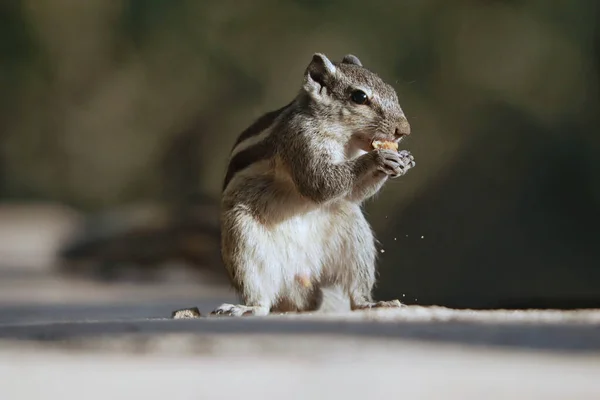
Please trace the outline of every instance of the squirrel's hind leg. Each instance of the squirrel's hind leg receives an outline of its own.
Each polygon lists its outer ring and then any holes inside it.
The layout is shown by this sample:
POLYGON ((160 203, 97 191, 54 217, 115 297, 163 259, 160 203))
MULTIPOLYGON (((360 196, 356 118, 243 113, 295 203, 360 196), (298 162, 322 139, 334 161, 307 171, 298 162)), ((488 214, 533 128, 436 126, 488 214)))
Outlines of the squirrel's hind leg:
POLYGON ((240 298, 241 304, 223 304, 214 310, 210 315, 241 316, 264 316, 270 314, 272 307, 277 300, 283 283, 277 255, 271 239, 260 224, 249 214, 243 210, 232 210, 224 215, 222 229, 222 248, 223 260, 231 283, 240 298))
POLYGON ((401 301, 397 300, 385 301, 379 301, 375 302, 365 301, 355 303, 351 301, 351 308, 354 312, 354 310, 362 310, 376 308, 395 308, 404 307, 405 305, 400 302, 401 301))
POLYGON ((358 205, 352 204, 347 204, 340 211, 344 213, 344 218, 337 218, 336 221, 342 221, 341 226, 337 226, 337 232, 343 233, 332 242, 341 244, 342 248, 333 250, 342 255, 328 272, 335 282, 341 283, 349 297, 351 310, 359 310, 375 308, 395 308, 404 306, 399 300, 381 301, 373 301, 372 292, 376 279, 376 250, 374 237, 371 228, 358 205))

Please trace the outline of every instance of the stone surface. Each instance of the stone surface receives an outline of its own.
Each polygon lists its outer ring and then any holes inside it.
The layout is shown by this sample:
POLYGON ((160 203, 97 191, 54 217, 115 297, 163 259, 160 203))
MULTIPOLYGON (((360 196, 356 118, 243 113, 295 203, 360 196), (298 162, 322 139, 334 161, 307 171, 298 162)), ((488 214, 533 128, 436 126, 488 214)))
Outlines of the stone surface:
POLYGON ((338 312, 331 308, 326 312, 234 318, 216 317, 173 319, 172 312, 189 306, 205 316, 219 304, 236 300, 230 289, 218 286, 169 284, 104 284, 64 279, 48 273, 14 273, 0 270, 0 355, 0 399, 58 398, 67 399, 145 398, 210 399, 333 399, 397 398, 426 399, 503 399, 507 398, 582 399, 600 399, 600 310, 560 311, 556 310, 494 311, 456 310, 443 307, 410 306, 397 309, 375 309, 356 312, 338 312))

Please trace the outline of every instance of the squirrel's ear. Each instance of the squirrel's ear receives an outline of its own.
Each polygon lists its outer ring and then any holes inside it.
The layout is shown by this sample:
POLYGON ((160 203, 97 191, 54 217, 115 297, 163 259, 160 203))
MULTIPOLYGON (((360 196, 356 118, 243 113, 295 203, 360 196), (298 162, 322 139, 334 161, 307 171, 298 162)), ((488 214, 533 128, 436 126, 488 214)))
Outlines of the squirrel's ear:
POLYGON ((342 63, 349 64, 357 65, 362 67, 362 64, 358 57, 355 57, 357 56, 350 54, 348 54, 344 56, 342 60, 342 63))
POLYGON ((312 58, 312 59, 305 72, 305 87, 310 93, 315 91, 320 92, 321 87, 325 86, 328 77, 336 73, 336 68, 332 62, 323 54, 319 53, 315 53, 312 58))

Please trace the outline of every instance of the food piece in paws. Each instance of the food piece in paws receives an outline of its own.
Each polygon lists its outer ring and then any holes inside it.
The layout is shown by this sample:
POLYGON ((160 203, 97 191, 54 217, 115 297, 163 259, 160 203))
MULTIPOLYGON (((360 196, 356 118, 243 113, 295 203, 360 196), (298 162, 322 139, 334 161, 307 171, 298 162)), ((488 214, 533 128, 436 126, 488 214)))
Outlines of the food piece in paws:
POLYGON ((374 140, 372 143, 372 147, 375 149, 387 149, 391 150, 398 151, 398 142, 388 141, 374 140))

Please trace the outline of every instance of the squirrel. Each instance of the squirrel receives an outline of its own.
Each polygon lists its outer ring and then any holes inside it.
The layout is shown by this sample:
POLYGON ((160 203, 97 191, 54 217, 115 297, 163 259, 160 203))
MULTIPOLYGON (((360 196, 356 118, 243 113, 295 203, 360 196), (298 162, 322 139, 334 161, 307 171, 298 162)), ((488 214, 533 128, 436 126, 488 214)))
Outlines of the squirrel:
POLYGON ((400 105, 395 90, 375 73, 364 67, 358 57, 349 53, 339 62, 332 62, 323 53, 314 53, 304 73, 303 84, 294 99, 282 108, 266 113, 240 134, 231 151, 222 190, 221 207, 221 256, 231 284, 244 304, 221 304, 210 315, 262 316, 278 312, 309 312, 318 310, 324 288, 338 288, 349 301, 351 310, 404 306, 399 300, 373 301, 372 292, 376 279, 376 244, 374 234, 361 209, 363 202, 376 194, 388 179, 401 176, 416 165, 413 156, 407 150, 397 151, 397 144, 411 132, 410 125, 400 105), (376 141, 392 143, 392 149, 373 146, 376 141))

